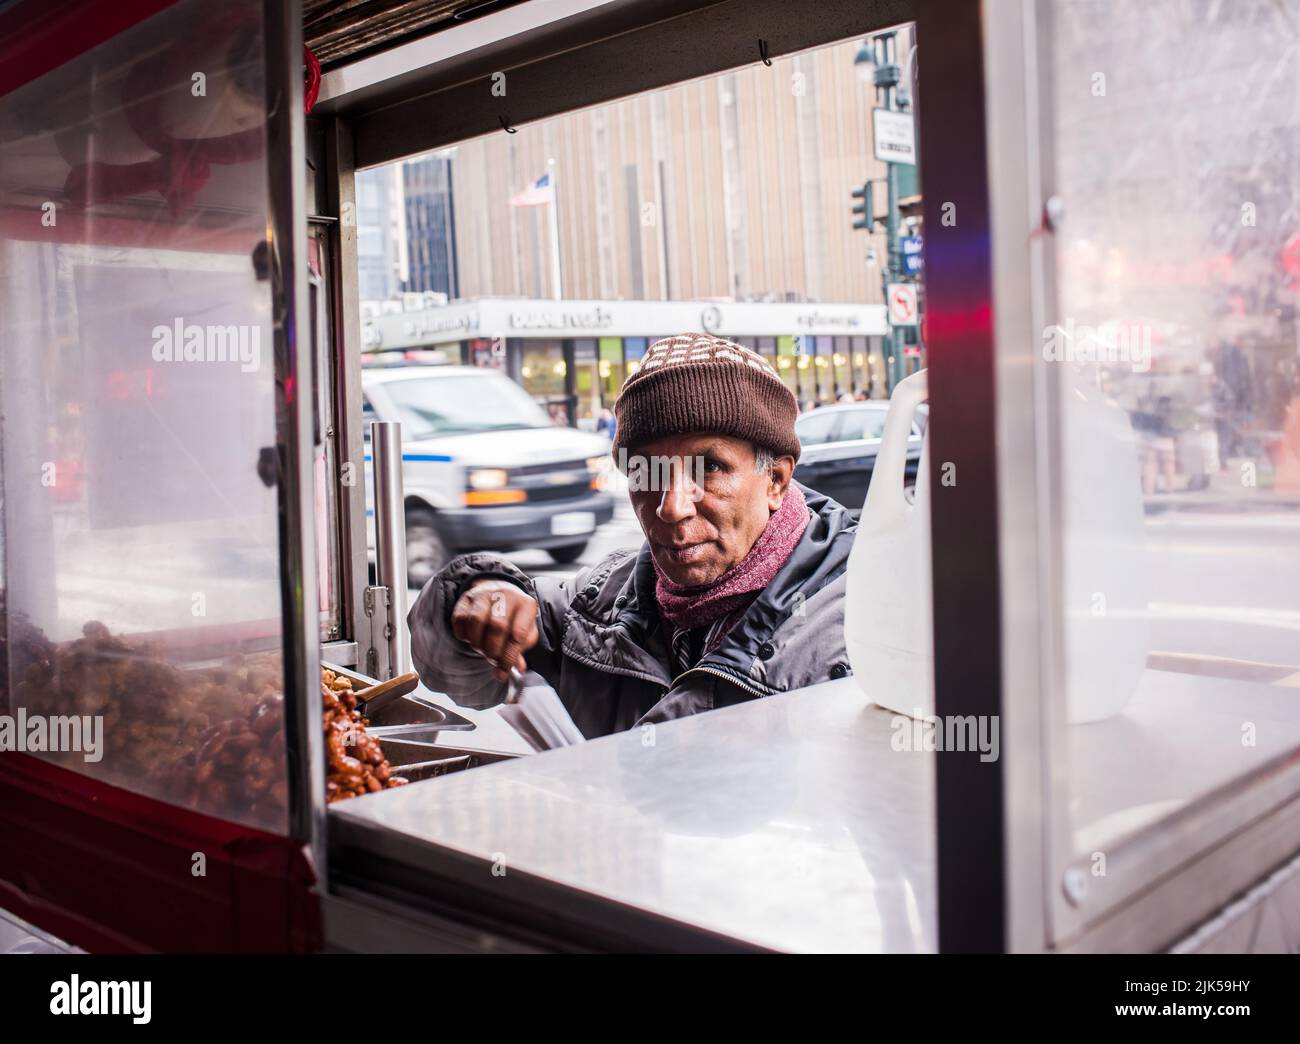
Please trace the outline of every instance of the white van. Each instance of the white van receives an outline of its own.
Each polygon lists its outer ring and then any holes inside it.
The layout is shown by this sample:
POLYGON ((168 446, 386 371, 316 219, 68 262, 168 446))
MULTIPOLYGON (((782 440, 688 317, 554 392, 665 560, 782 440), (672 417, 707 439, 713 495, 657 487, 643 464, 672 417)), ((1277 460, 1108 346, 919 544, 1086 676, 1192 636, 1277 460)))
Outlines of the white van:
MULTIPOLYGON (((463 365, 370 367, 362 370, 364 430, 368 439, 370 420, 401 422, 409 585, 419 588, 455 554, 471 550, 545 548, 558 563, 576 561, 598 526, 613 517, 613 498, 597 486, 611 451, 608 438, 554 425, 542 407, 514 382, 497 371, 463 365)), ((369 442, 365 443, 367 518, 374 518, 369 442)), ((367 524, 368 538, 373 551, 373 525, 367 524)))

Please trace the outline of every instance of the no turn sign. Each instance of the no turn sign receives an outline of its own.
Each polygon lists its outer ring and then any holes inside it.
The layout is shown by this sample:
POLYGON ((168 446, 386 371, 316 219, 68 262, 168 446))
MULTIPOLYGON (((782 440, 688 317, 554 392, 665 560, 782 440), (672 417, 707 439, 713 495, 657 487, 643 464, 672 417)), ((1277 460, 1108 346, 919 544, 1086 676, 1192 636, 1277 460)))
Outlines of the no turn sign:
POLYGON ((887 301, 889 320, 892 326, 915 326, 918 322, 918 315, 916 289, 913 284, 901 283, 903 284, 889 284, 887 288, 887 301))

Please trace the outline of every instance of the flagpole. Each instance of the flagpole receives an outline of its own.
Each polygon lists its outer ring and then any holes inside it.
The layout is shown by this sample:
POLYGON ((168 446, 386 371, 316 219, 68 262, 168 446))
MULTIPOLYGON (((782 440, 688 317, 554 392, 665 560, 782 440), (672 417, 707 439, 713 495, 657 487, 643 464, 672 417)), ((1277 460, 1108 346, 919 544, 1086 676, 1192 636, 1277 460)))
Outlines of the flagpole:
POLYGON ((554 300, 561 300, 563 296, 561 273, 561 262, 558 215, 558 187, 556 175, 556 165, 554 159, 549 159, 548 165, 551 199, 549 206, 550 218, 552 285, 554 300))

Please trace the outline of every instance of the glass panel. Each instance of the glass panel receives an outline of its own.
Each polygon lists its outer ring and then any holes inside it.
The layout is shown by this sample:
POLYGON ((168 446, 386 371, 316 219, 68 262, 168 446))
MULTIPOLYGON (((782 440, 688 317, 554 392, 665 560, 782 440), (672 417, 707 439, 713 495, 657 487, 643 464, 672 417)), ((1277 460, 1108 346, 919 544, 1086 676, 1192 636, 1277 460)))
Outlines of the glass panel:
POLYGON ((882 407, 865 407, 844 411, 841 415, 843 419, 837 438, 842 441, 852 441, 882 438, 887 410, 882 407))
POLYGON ((275 379, 270 285, 266 269, 267 190, 261 4, 240 0, 215 6, 190 0, 165 11, 0 100, 0 190, 10 233, 0 247, 0 343, 8 615, 0 626, 8 663, 0 678, 28 751, 108 782, 214 815, 282 832, 286 825, 275 453, 275 379))
POLYGON ((801 446, 805 447, 822 444, 831 440, 839 417, 839 413, 814 411, 800 416, 796 423, 796 430, 801 446))
POLYGON ((523 388, 541 402, 550 403, 557 400, 563 401, 566 369, 561 341, 524 340, 523 345, 521 375, 523 388))
POLYGON ((815 353, 813 371, 816 381, 816 398, 823 403, 831 403, 835 401, 832 364, 832 339, 827 336, 815 337, 815 353))
POLYGON ((1294 7, 1268 2, 1056 0, 1050 74, 1055 75, 1056 178, 1067 216, 1057 237, 1058 325, 1044 331, 1042 354, 1059 394, 1056 401, 1064 455, 1060 465, 1067 731, 1069 847, 1084 860, 1300 744, 1300 513, 1300 394, 1296 216, 1300 211, 1300 66, 1294 7))
POLYGON ((871 381, 868 365, 868 358, 869 342, 867 337, 850 337, 851 367, 852 378, 855 397, 861 396, 865 397, 869 392, 871 381))
POLYGON ((837 395, 837 401, 852 401, 853 379, 851 371, 851 360, 849 344, 849 337, 835 337, 832 342, 832 369, 837 395))
POLYGON ((578 339, 573 342, 574 360, 574 383, 577 400, 577 426, 583 430, 594 431, 600 412, 601 379, 597 343, 595 339, 578 339))
POLYGON ((887 364, 884 353, 884 338, 872 337, 867 359, 870 377, 870 387, 869 394, 871 398, 888 399, 887 382, 887 364))
POLYGON ((606 408, 612 407, 624 380, 623 343, 621 338, 601 338, 599 350, 600 358, 599 370, 601 385, 601 405, 606 408))

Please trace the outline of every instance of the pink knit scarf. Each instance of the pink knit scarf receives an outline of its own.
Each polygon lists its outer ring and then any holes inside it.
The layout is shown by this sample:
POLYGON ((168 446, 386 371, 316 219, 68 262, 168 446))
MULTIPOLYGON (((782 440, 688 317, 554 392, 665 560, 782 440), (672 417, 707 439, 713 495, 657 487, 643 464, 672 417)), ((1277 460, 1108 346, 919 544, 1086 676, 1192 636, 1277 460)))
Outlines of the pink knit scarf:
POLYGON ((798 486, 791 482, 780 508, 771 515, 762 533, 744 558, 709 584, 695 587, 684 587, 669 580, 654 562, 657 578, 655 591, 660 614, 666 622, 675 628, 694 628, 706 625, 745 606, 772 581, 791 555, 811 518, 804 496, 798 486))

